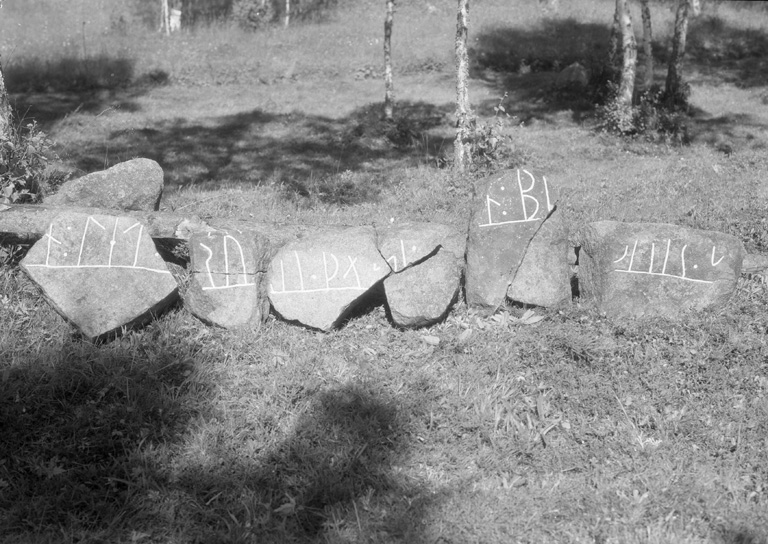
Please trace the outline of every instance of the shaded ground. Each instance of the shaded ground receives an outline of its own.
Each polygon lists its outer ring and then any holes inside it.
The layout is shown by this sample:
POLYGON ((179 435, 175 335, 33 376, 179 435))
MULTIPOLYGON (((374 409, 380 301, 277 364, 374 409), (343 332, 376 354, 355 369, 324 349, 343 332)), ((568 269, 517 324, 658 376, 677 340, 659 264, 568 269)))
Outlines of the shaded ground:
MULTIPOLYGON (((102 347, 68 343, 65 353, 49 347, 17 358, 3 373, 0 388, 0 526, 4 541, 60 542, 53 530, 83 535, 84 541, 134 542, 145 539, 149 542, 324 542, 327 531, 334 530, 334 514, 345 517, 356 507, 376 509, 379 532, 409 542, 422 542, 419 513, 430 506, 419 486, 391 470, 408 449, 409 408, 361 381, 333 387, 310 381, 271 385, 284 391, 294 417, 290 431, 285 431, 286 406, 258 409, 238 415, 238 433, 235 437, 220 427, 216 417, 231 417, 234 402, 247 406, 264 394, 263 383, 233 399, 218 398, 228 379, 213 364, 211 348, 199 343, 201 325, 190 321, 191 317, 178 314, 165 317, 173 323, 157 324, 102 347), (225 416, 216 407, 218 401, 228 403, 225 416), (273 443, 263 442, 266 435, 283 437, 273 443), (248 438, 249 428, 260 442, 248 438)), ((51 311, 38 309, 35 314, 38 334, 58 336, 69 327, 51 311)), ((22 282, 21 290, 29 291, 28 282, 22 282)), ((236 386, 248 389, 250 380, 236 386)))

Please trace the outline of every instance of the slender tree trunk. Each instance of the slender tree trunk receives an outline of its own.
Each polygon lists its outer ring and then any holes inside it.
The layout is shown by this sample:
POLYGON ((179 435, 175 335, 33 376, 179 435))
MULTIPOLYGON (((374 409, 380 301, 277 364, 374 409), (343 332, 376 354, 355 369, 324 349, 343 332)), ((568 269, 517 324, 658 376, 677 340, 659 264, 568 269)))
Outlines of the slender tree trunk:
POLYGON ((386 0, 386 16, 384 26, 384 73, 385 89, 384 112, 384 118, 389 121, 393 120, 394 106, 394 95, 392 65, 391 54, 391 38, 395 4, 395 0, 386 0))
POLYGON ((613 22, 609 39, 608 58, 608 62, 611 78, 612 82, 620 70, 621 56, 621 51, 620 47, 621 39, 621 33, 619 9, 620 5, 616 1, 616 8, 614 14, 613 22))
POLYGON ((617 11, 619 14, 622 42, 622 67, 618 93, 617 98, 618 103, 626 107, 631 107, 633 98, 636 67, 637 47, 632 24, 631 16, 629 9, 628 0, 617 0, 617 11))
POLYGON ((284 27, 288 28, 290 21, 290 15, 291 5, 290 0, 285 0, 285 8, 284 23, 284 27))
POLYGON ((645 91, 649 91, 652 87, 654 79, 653 70, 654 72, 654 66, 652 46, 652 32, 651 15, 649 5, 649 0, 641 0, 641 8, 643 28, 643 46, 645 61, 645 69, 643 81, 643 87, 645 91))
POLYGON ((5 139, 10 137, 13 125, 12 124, 12 117, 10 105, 2 71, 2 67, 0 65, 0 137, 5 139))
POLYGON ((161 4, 161 20, 160 31, 165 33, 166 35, 170 35, 170 12, 168 0, 160 0, 161 4))
POLYGON ((685 50, 689 13, 689 0, 679 0, 677 9, 673 39, 672 44, 672 53, 669 61, 665 89, 666 100, 670 105, 678 103, 680 95, 682 83, 682 62, 685 50))
POLYGON ((469 0, 458 0, 457 29, 455 44, 456 67, 457 73, 457 106, 456 110, 457 122, 457 131, 454 148, 454 168, 462 172, 471 165, 471 126, 473 122, 473 118, 468 95, 469 63, 467 47, 467 41, 469 17, 469 0))
MULTIPOLYGON (((6 87, 1 62, 0 64, 0 137, 6 139, 10 137, 13 129, 11 110, 6 87)), ((0 0, 0 7, 1 9, 3 0, 0 0)))

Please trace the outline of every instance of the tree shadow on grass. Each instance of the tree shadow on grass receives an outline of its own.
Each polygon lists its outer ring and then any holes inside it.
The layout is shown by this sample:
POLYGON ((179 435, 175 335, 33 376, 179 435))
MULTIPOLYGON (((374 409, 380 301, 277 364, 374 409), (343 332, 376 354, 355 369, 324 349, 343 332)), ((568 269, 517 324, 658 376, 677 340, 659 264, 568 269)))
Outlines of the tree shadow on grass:
POLYGON ((25 58, 19 61, 12 60, 3 67, 6 85, 18 120, 24 121, 31 118, 44 126, 75 112, 99 114, 109 107, 118 107, 126 111, 137 111, 136 98, 154 86, 166 84, 169 78, 168 73, 158 70, 137 77, 135 71, 135 61, 129 58, 100 55, 83 58, 78 56, 63 56, 53 61, 36 58, 25 58), (114 97, 121 96, 116 105, 114 97))
MULTIPOLYGON (((565 68, 577 62, 594 75, 600 70, 606 58, 610 29, 609 24, 584 23, 572 18, 564 19, 543 19, 539 25, 531 28, 503 27, 491 28, 481 32, 470 51, 471 76, 486 80, 502 94, 506 92, 510 98, 504 103, 508 113, 517 117, 524 123, 532 119, 555 123, 555 116, 561 111, 570 111, 575 121, 579 121, 594 109, 594 98, 591 86, 577 87, 565 85, 560 88, 556 86, 557 75, 565 68)), ((491 114, 498 101, 486 101, 479 108, 479 113, 486 115, 491 114)))
POLYGON ((152 357, 113 346, 101 350, 92 346, 73 346, 68 353, 42 351, 27 357, 16 356, 14 366, 1 367, 3 379, 0 385, 0 422, 3 438, 0 445, 0 530, 7 542, 19 541, 54 542, 65 534, 89 535, 83 541, 95 541, 120 532, 123 517, 132 515, 133 504, 145 490, 142 484, 157 476, 143 472, 143 464, 137 456, 141 448, 152 448, 181 436, 193 407, 188 405, 189 397, 180 402, 171 393, 184 388, 185 373, 193 372, 194 361, 164 350, 148 349, 152 357))
MULTIPOLYGON (((507 111, 524 122, 533 118, 554 124, 557 112, 572 111, 574 120, 578 122, 593 112, 599 85, 603 82, 607 57, 611 20, 606 20, 605 24, 582 23, 574 19, 545 19, 532 28, 496 27, 481 32, 470 52, 473 77, 482 78, 498 88, 500 94, 508 92, 507 111), (557 74, 576 61, 589 72, 589 83, 586 87, 558 88, 556 84, 557 74)), ((691 20, 685 59, 686 70, 695 70, 706 75, 713 84, 730 83, 744 88, 764 86, 768 83, 768 34, 759 30, 747 30, 730 25, 715 14, 691 20)), ((654 58, 658 73, 665 71, 670 52, 670 42, 656 40, 654 44, 654 58)), ((480 106, 480 113, 491 114, 496 102, 488 101, 480 106)))
MULTIPOLYGON (((741 88, 768 87, 768 33, 757 29, 747 29, 734 26, 715 14, 709 14, 691 20, 686 47, 685 64, 696 69, 715 84, 729 83, 741 88)), ((658 62, 666 65, 670 53, 669 44, 654 42, 654 55, 658 62)))
MULTIPOLYGON (((221 386, 215 351, 209 349, 212 333, 182 312, 170 313, 147 327, 100 346, 70 341, 57 348, 35 348, 50 335, 46 319, 55 318, 51 309, 42 323, 19 318, 28 302, 14 296, 0 310, 19 309, 7 322, 31 340, 29 351, 0 346, 0 526, 3 542, 168 542, 322 542, 357 531, 361 540, 383 536, 412 543, 422 541, 423 517, 435 499, 417 483, 393 469, 409 451, 409 421, 415 409, 370 383, 358 380, 342 386, 326 386, 311 379, 297 381, 277 376, 273 394, 291 409, 263 407, 262 411, 222 410, 221 386)), ((259 383, 256 391, 242 386, 238 394, 264 394, 259 383)), ((19 291, 29 291, 30 282, 20 280, 19 291)))
POLYGON ((164 169, 167 188, 190 187, 213 191, 227 182, 258 184, 276 183, 300 195, 316 194, 321 200, 343 204, 375 198, 377 187, 390 181, 387 173, 395 163, 410 165, 435 160, 447 143, 443 136, 430 134, 433 130, 447 127, 453 106, 403 102, 398 104, 395 122, 386 122, 380 119, 381 105, 375 104, 357 110, 345 118, 337 119, 300 113, 276 114, 258 110, 235 115, 192 122, 182 119, 161 123, 151 128, 113 130, 106 141, 95 141, 77 146, 67 158, 84 172, 94 171, 134 157, 146 157, 157 161, 164 169), (365 175, 365 183, 351 183, 347 171, 365 175))
POLYGON ((256 462, 227 449, 225 445, 212 454, 222 460, 218 467, 199 466, 186 471, 178 481, 178 489, 191 500, 200 503, 213 501, 210 515, 203 525, 211 529, 198 537, 201 542, 212 542, 216 534, 228 533, 232 541, 275 542, 324 542, 346 535, 357 541, 384 535, 406 543, 423 541, 421 518, 430 501, 425 500, 426 493, 406 478, 393 473, 392 468, 406 447, 403 408, 375 391, 372 386, 359 383, 336 387, 313 393, 307 408, 293 426, 289 437, 267 452, 256 462), (229 511, 232 515, 228 519, 220 514, 229 511), (222 490, 226 490, 225 497, 216 497, 222 490))
MULTIPOLYGON (((203 452, 190 446, 189 422, 216 419, 210 400, 216 385, 197 361, 161 350, 148 357, 122 350, 94 348, 64 356, 52 370, 45 352, 4 371, 0 392, 0 425, 3 435, 0 452, 0 527, 6 542, 55 542, 75 536, 81 542, 125 542, 149 537, 151 542, 176 538, 184 542, 325 542, 329 536, 359 531, 361 536, 383 534, 407 542, 421 542, 421 517, 431 502, 419 486, 392 472, 392 466, 407 447, 403 409, 366 386, 350 385, 310 393, 311 401, 284 441, 258 455, 243 447, 247 424, 230 435, 216 432, 224 422, 213 423, 203 452)), ((245 419, 259 420, 258 414, 248 414, 245 419)))

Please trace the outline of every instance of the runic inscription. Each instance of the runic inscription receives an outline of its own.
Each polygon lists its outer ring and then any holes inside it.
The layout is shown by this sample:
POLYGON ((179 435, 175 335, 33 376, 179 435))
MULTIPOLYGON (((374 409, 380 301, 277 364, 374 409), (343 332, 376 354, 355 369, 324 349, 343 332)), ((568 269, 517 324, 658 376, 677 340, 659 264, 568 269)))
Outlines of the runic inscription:
POLYGON ((386 260, 394 272, 397 272, 407 267, 412 261, 408 259, 410 254, 412 260, 414 255, 418 255, 418 246, 411 244, 407 244, 403 239, 399 239, 399 251, 390 255, 386 260))
MULTIPOLYGON (((310 254, 304 251, 300 256, 299 251, 293 251, 292 258, 280 258, 277 267, 277 273, 270 285, 270 294, 286 294, 309 293, 354 290, 361 291, 368 289, 370 285, 362 283, 356 257, 349 255, 338 256, 333 253, 324 251, 310 254)), ((372 263, 373 270, 377 272, 381 269, 380 265, 372 263)))
MULTIPOLYGON (((168 270, 147 264, 142 261, 141 245, 143 240, 148 239, 143 233, 144 225, 129 218, 102 216, 87 216, 80 232, 74 231, 77 227, 69 222, 59 223, 60 229, 53 228, 56 222, 52 223, 44 237, 46 245, 43 262, 25 264, 29 268, 36 267, 54 269, 117 268, 142 270, 162 274, 171 274, 168 270)), ((159 255, 153 251, 153 256, 159 260, 159 255)))
POLYGON ((639 245, 639 241, 635 240, 631 248, 629 244, 625 245, 622 255, 614 261, 615 272, 673 278, 681 280, 706 284, 712 284, 711 273, 725 258, 725 254, 719 255, 715 245, 707 255, 696 255, 686 243, 680 247, 674 247, 671 238, 663 242, 639 245))
POLYGON ((243 249, 239 241, 234 237, 228 234, 221 237, 212 237, 209 233, 207 241, 198 241, 199 246, 207 255, 204 262, 204 269, 202 273, 206 276, 207 284, 201 286, 203 291, 248 287, 256 285, 253 273, 249 274, 243 249), (214 247, 214 243, 220 242, 220 247, 214 247))
POLYGON ((541 176, 540 180, 527 170, 518 169, 516 173, 517 183, 511 182, 508 177, 503 177, 491 183, 485 196, 485 208, 484 213, 480 215, 479 227, 490 227, 543 220, 554 208, 550 198, 549 188, 545 177, 541 176))

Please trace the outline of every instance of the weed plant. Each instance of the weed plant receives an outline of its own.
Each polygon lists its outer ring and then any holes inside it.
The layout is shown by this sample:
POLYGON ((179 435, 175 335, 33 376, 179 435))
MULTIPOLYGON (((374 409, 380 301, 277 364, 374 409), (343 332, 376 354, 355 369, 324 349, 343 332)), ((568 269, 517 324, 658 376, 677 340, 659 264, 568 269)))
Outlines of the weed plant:
POLYGON ((54 191, 56 187, 66 179, 66 175, 49 167, 49 163, 58 159, 51 140, 33 121, 22 127, 11 126, 8 134, 0 135, 0 203, 23 203, 38 202, 46 195, 54 191))

